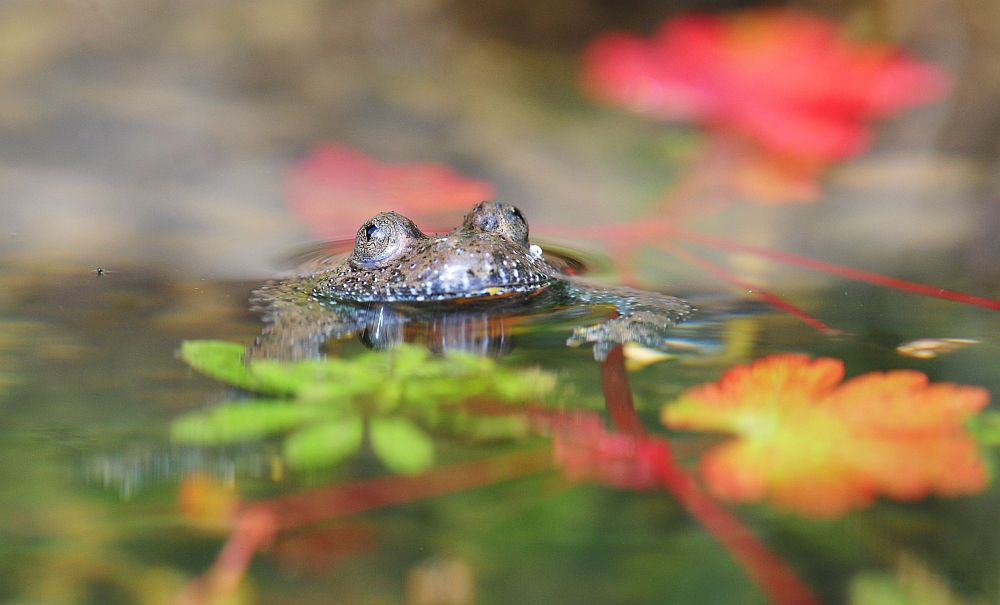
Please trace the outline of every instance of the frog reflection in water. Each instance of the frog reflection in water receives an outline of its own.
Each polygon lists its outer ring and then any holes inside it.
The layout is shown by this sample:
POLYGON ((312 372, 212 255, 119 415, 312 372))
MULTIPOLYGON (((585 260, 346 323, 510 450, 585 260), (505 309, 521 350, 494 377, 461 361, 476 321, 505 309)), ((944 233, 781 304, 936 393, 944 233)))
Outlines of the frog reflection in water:
POLYGON ((340 264, 310 275, 265 286, 254 297, 269 324, 250 353, 255 357, 299 358, 318 355, 324 341, 360 332, 373 340, 414 318, 440 323, 449 313, 469 317, 502 314, 502 310, 579 305, 613 305, 619 316, 595 325, 577 327, 566 343, 573 346, 592 342, 595 359, 603 361, 614 346, 628 342, 662 348, 670 327, 690 315, 692 308, 685 300, 657 293, 589 283, 558 268, 545 258, 540 248, 529 243, 527 222, 515 206, 496 202, 479 202, 456 229, 441 236, 425 236, 410 219, 393 212, 380 213, 359 228, 352 254, 340 264))

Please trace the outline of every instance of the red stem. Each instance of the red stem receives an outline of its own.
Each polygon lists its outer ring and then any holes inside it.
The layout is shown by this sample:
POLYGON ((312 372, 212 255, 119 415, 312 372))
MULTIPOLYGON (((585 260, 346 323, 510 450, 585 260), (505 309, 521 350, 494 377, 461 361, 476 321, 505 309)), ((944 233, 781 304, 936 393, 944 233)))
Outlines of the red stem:
POLYGON ((188 585, 179 600, 182 605, 193 605, 219 602, 221 597, 233 594, 256 552, 270 543, 278 532, 371 509, 410 502, 498 483, 549 470, 552 464, 550 448, 539 448, 495 457, 437 468, 417 476, 385 476, 351 482, 253 503, 243 508, 237 515, 232 533, 210 569, 205 575, 188 585))
POLYGON ((602 388, 607 409, 614 425, 618 431, 638 438, 645 437, 646 433, 641 421, 635 410, 627 374, 624 369, 624 360, 623 347, 617 345, 609 353, 606 359, 601 365, 602 388))
POLYGON ((840 332, 796 306, 750 282, 745 280, 723 268, 679 246, 666 242, 661 244, 661 248, 693 265, 713 274, 764 301, 774 307, 799 319, 811 327, 823 333, 831 336, 839 334, 840 332))
MULTIPOLYGON (((664 488, 732 555, 776 605, 820 605, 820 601, 798 577, 791 567, 767 548, 759 539, 732 514, 703 492, 696 482, 674 462, 666 441, 657 441, 663 445, 658 450, 656 462, 664 488)), ((610 415, 617 429, 638 439, 645 439, 645 432, 634 409, 621 346, 617 346, 608 356, 601 369, 604 390, 610 415)))
POLYGON ((437 468, 416 476, 390 475, 340 484, 327 488, 288 495, 255 504, 246 510, 245 515, 256 509, 264 510, 275 518, 275 528, 280 531, 373 509, 416 501, 445 494, 463 491, 510 480, 551 469, 551 452, 546 447, 437 468))
POLYGON ((846 266, 743 243, 685 230, 675 230, 674 236, 683 240, 716 248, 762 256, 773 260, 839 276, 856 281, 860 281, 926 296, 949 300, 1000 311, 1000 301, 886 276, 846 266))
POLYGON ((650 218, 641 221, 586 227, 545 226, 539 230, 561 236, 601 238, 607 241, 626 240, 635 245, 645 242, 662 243, 667 237, 724 250, 756 255, 776 261, 863 282, 929 297, 943 299, 1000 311, 1000 300, 992 299, 887 276, 843 265, 815 259, 754 245, 738 242, 675 227, 674 222, 661 218, 650 218))

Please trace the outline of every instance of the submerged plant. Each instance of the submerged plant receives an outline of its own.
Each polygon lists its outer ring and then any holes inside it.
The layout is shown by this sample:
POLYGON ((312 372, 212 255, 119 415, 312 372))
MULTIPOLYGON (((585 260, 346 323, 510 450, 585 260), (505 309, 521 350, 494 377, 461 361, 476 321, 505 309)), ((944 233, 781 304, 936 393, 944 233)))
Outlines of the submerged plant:
POLYGON ((508 402, 540 401, 551 395, 556 385, 555 376, 537 369, 507 369, 486 358, 456 352, 439 358, 420 346, 401 346, 386 352, 368 352, 351 359, 321 359, 293 362, 262 360, 244 364, 242 344, 217 341, 185 341, 180 356, 198 372, 262 396, 220 404, 206 410, 189 413, 174 420, 170 434, 177 443, 217 445, 286 434, 282 448, 289 464, 298 469, 320 468, 343 461, 361 448, 366 431, 373 451, 388 468, 399 473, 418 473, 432 466, 434 458, 433 442, 425 429, 441 429, 477 438, 522 435, 528 431, 527 417, 510 415, 477 415, 460 404, 478 400, 508 402))

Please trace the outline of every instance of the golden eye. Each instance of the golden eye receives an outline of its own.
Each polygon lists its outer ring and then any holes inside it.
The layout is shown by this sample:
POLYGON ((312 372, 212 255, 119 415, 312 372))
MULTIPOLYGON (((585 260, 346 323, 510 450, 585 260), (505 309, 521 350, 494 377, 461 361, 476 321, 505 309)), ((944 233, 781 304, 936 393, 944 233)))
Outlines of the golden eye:
POLYGON ((528 225, 519 209, 511 205, 498 202, 487 201, 477 204, 466 217, 464 225, 465 229, 473 229, 497 235, 520 245, 528 246, 528 225))
POLYGON ((373 268, 392 260, 407 250, 410 243, 416 239, 427 237, 408 219, 399 214, 390 212, 379 214, 364 224, 359 230, 356 237, 355 244, 350 260, 353 264, 362 268, 373 268))
POLYGON ((497 217, 492 214, 485 214, 476 217, 475 224, 484 231, 491 232, 497 229, 499 222, 497 217))
POLYGON ((515 242, 528 245, 528 235, 529 231, 527 222, 520 210, 516 207, 511 205, 504 205, 506 210, 505 217, 506 228, 505 230, 508 238, 515 242))

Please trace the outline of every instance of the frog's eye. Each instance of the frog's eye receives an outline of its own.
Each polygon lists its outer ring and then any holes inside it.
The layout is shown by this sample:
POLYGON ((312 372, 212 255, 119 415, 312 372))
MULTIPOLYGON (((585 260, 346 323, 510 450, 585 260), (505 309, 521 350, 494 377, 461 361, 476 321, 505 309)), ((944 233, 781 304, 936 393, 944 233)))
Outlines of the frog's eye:
POLYGON ((464 227, 498 235, 514 243, 524 246, 528 246, 528 228, 527 223, 520 210, 510 204, 489 201, 477 204, 466 218, 464 227))
POLYGON ((492 232, 496 230, 499 225, 499 221, 497 216, 493 214, 483 214, 475 217, 475 225, 483 231, 492 232))
POLYGON ((382 213, 365 223, 359 230, 356 237, 355 244, 350 260, 354 265, 364 268, 373 268, 385 263, 405 252, 411 242, 418 238, 425 237, 410 220, 396 213, 382 213))
POLYGON ((526 224, 526 220, 519 209, 513 206, 510 206, 509 214, 515 218, 518 221, 526 224))
POLYGON ((506 236, 513 241, 524 245, 528 245, 528 227, 527 222, 520 210, 514 206, 510 205, 504 205, 505 210, 504 217, 505 228, 504 229, 506 236))

